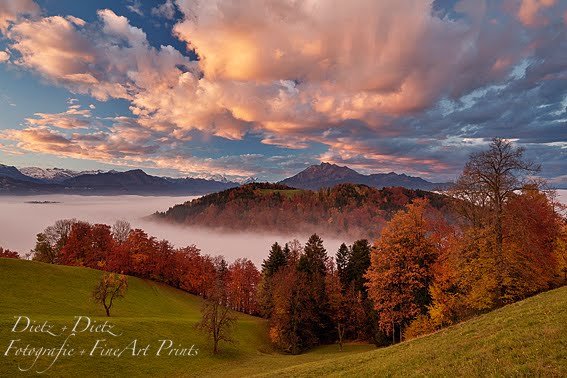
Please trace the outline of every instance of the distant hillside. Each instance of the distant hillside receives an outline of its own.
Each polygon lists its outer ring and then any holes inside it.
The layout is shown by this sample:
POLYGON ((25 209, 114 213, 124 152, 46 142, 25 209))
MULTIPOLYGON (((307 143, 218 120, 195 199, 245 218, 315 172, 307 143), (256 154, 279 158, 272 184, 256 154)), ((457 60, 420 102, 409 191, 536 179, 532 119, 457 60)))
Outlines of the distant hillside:
POLYGON ((95 174, 85 174, 62 181, 62 185, 73 188, 81 188, 86 190, 101 191, 122 191, 126 192, 131 191, 141 192, 151 190, 166 189, 173 185, 165 179, 148 175, 143 171, 138 169, 124 172, 110 172, 95 174))
POLYGON ((280 184, 250 184, 201 197, 192 201, 177 205, 164 212, 154 214, 154 219, 189 225, 237 230, 289 232, 317 232, 324 235, 341 235, 358 238, 369 238, 376 237, 385 223, 397 211, 416 198, 428 197, 434 207, 441 209, 446 205, 447 197, 429 192, 399 188, 388 188, 381 190, 362 185, 348 184, 340 184, 332 188, 315 191, 296 189, 280 184))
POLYGON ((213 192, 236 186, 238 184, 227 182, 219 182, 202 179, 186 178, 173 180, 149 175, 139 169, 122 172, 113 171, 104 173, 82 175, 63 181, 62 185, 75 190, 88 191, 97 193, 136 194, 175 194, 184 193, 201 194, 213 192))
POLYGON ((397 174, 392 172, 387 174, 381 174, 363 175, 350 168, 327 163, 322 163, 319 165, 313 165, 296 175, 279 182, 281 184, 297 188, 314 190, 326 187, 331 187, 341 183, 346 183, 361 184, 380 189, 386 187, 402 187, 410 189, 435 190, 446 188, 448 183, 432 183, 417 177, 408 176, 404 174, 397 174))
POLYGON ((56 185, 40 183, 26 180, 22 180, 11 178, 13 177, 0 176, 0 194, 13 194, 28 195, 37 194, 60 193, 63 189, 60 185, 56 185))

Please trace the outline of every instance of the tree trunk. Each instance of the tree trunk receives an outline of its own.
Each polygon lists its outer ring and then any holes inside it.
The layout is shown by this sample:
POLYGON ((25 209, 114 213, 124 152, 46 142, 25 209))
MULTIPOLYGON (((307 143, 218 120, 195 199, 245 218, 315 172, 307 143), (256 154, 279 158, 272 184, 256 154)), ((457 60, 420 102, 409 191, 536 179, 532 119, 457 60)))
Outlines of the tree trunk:
POLYGON ((344 351, 343 350, 343 342, 344 330, 344 326, 339 323, 338 323, 337 327, 339 340, 339 344, 340 352, 344 351))
MULTIPOLYGON (((497 266, 496 270, 497 280, 497 286, 496 290, 497 302, 498 306, 502 306, 503 286, 503 275, 505 267, 503 257, 503 235, 502 214, 502 210, 497 210, 495 230, 496 235, 496 262, 497 266)), ((496 206, 500 206, 499 204, 496 206)))
POLYGON ((109 306, 108 308, 105 304, 105 309, 107 317, 110 317, 109 306))
POLYGON ((395 324, 393 321, 392 326, 392 344, 395 344, 395 324))

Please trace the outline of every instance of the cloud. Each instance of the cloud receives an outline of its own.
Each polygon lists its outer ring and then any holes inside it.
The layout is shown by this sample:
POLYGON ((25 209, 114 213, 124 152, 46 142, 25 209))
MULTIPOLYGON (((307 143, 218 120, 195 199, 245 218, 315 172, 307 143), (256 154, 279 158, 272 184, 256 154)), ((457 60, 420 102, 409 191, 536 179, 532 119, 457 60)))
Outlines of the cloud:
POLYGON ((26 20, 15 25, 9 30, 8 35, 12 42, 11 48, 19 53, 20 57, 13 62, 23 68, 34 70, 51 81, 68 87, 78 93, 89 93, 98 99, 119 98, 128 98, 127 90, 123 84, 119 82, 105 81, 99 72, 94 71, 92 67, 102 59, 89 37, 81 30, 82 25, 75 20, 67 17, 55 16, 36 20, 26 20))
MULTIPOLYGON (((82 133, 67 129, 55 130, 45 125, 33 125, 20 130, 13 129, 0 131, 0 140, 15 142, 15 145, 5 144, 0 146, 2 150, 14 154, 29 152, 48 154, 79 159, 87 159, 120 166, 164 169, 177 171, 181 175, 193 176, 221 172, 231 178, 243 178, 263 172, 263 177, 289 175, 317 162, 312 157, 291 155, 279 156, 266 156, 262 154, 251 154, 229 155, 213 158, 191 156, 190 150, 178 145, 173 149, 171 143, 156 143, 156 134, 142 131, 133 119, 118 117, 110 131, 102 131, 82 133)), ((166 141, 168 136, 162 135, 166 141)))
POLYGON ((126 7, 127 9, 136 14, 139 16, 143 16, 144 14, 142 10, 142 5, 140 1, 136 0, 127 0, 128 4, 126 7))
POLYGON ((544 25, 548 23, 549 19, 543 13, 551 8, 556 4, 556 0, 522 0, 520 6, 518 10, 518 17, 523 24, 527 26, 533 26, 544 25))
POLYGON ((6 51, 0 51, 0 63, 8 61, 10 58, 10 54, 6 51))
POLYGON ((443 20, 432 14, 430 1, 405 1, 304 2, 244 1, 236 5, 230 1, 217 0, 205 2, 180 1, 178 5, 187 18, 175 27, 176 34, 199 54, 205 77, 215 81, 228 80, 235 81, 257 93, 271 92, 262 118, 278 114, 289 119, 300 110, 302 120, 306 114, 314 120, 339 120, 370 117, 375 111, 397 114, 421 110, 433 104, 442 96, 474 89, 489 80, 504 78, 508 71, 486 72, 506 50, 506 44, 513 36, 507 33, 490 47, 489 38, 481 30, 491 27, 481 23, 486 9, 482 0, 461 10, 468 17, 460 21, 443 20), (486 44, 485 49, 479 49, 480 44, 486 44))
POLYGON ((141 29, 131 26, 125 17, 119 16, 109 10, 99 10, 100 25, 87 25, 77 22, 74 18, 55 16, 21 22, 10 29, 11 48, 21 55, 15 62, 18 66, 35 71, 54 83, 65 86, 76 93, 89 94, 99 100, 104 101, 110 98, 119 98, 131 100, 136 94, 153 86, 168 85, 170 81, 178 78, 179 72, 178 66, 192 66, 190 60, 168 46, 162 46, 159 50, 148 45, 145 34, 141 29))
MULTIPOLYGON (((26 118, 26 124, 30 126, 48 126, 52 128, 65 129, 86 129, 94 127, 89 119, 91 117, 91 113, 89 109, 81 109, 79 105, 70 105, 67 111, 60 113, 53 114, 41 113, 34 113, 35 118, 26 118)), ((72 104, 75 102, 69 102, 72 104)))
POLYGON ((147 45, 146 34, 139 28, 131 26, 128 19, 126 17, 117 15, 112 11, 108 9, 98 10, 97 14, 103 23, 102 32, 110 37, 114 37, 127 42, 133 47, 147 45))
POLYGON ((35 16, 39 15, 40 11, 39 7, 34 1, 30 0, 2 0, 0 3, 0 33, 5 33, 8 28, 12 23, 16 22, 23 16, 35 16))
POLYGON ((173 20, 175 18, 176 10, 175 3, 171 0, 166 0, 166 2, 156 7, 151 9, 151 14, 155 16, 164 18, 169 20, 173 20))

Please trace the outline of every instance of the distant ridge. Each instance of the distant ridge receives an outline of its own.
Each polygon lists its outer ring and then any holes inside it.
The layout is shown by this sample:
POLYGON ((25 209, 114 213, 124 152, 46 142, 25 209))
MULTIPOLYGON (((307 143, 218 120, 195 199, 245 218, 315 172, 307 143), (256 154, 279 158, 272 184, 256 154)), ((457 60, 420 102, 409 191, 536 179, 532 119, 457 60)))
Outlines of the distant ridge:
POLYGON ((296 188, 315 190, 326 187, 332 187, 338 184, 346 183, 361 184, 380 189, 386 187, 403 187, 409 189, 434 190, 447 188, 449 183, 433 183, 418 177, 414 177, 395 173, 363 175, 348 167, 327 163, 322 163, 319 165, 313 165, 293 176, 278 182, 281 184, 296 188))
POLYGON ((85 174, 90 174, 105 173, 101 170, 85 171, 76 171, 67 169, 55 168, 49 168, 45 169, 37 167, 25 167, 18 170, 25 175, 36 179, 42 181, 52 183, 59 183, 71 178, 79 176, 85 174))
MULTIPOLYGON (((107 195, 124 194, 155 195, 198 195, 216 192, 259 181, 255 176, 236 181, 229 181, 226 177, 218 175, 201 178, 190 177, 180 178, 162 177, 150 175, 139 168, 122 172, 113 170, 109 171, 76 171, 58 168, 45 169, 36 167, 19 168, 0 164, 0 194, 11 194, 22 195, 51 193, 107 195)), ((386 187, 403 187, 408 189, 434 190, 447 188, 448 183, 433 183, 419 178, 396 173, 363 175, 348 167, 323 162, 319 165, 313 165, 293 176, 278 183, 294 188, 314 190, 326 187, 331 187, 345 183, 360 184, 379 189, 386 187)))
POLYGON ((78 172, 60 169, 23 168, 22 171, 34 176, 28 176, 13 166, 0 165, 0 194, 24 195, 41 194, 82 194, 105 195, 130 194, 147 195, 200 195, 227 189, 240 185, 234 182, 209 180, 198 178, 183 178, 175 179, 165 178, 149 175, 140 169, 136 169, 123 172, 113 171, 92 171, 78 172))
POLYGON ((21 181, 39 183, 41 182, 41 180, 28 176, 24 174, 19 170, 16 167, 4 165, 5 164, 0 164, 0 177, 8 178, 21 181))

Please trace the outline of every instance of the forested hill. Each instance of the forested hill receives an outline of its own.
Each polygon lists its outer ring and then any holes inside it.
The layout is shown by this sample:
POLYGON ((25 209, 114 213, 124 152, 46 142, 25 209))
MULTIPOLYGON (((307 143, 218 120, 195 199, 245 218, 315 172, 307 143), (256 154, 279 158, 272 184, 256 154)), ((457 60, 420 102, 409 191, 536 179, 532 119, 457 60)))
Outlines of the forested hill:
POLYGON ((443 209, 446 205, 447 197, 430 192, 400 188, 385 188, 380 190, 363 185, 347 184, 340 184, 333 187, 315 191, 296 189, 280 184, 254 183, 212 194, 173 207, 164 212, 156 212, 152 218, 178 223, 214 228, 221 228, 234 230, 319 233, 323 235, 333 235, 357 238, 375 238, 381 229, 394 213, 416 198, 428 198, 434 208, 443 209))

